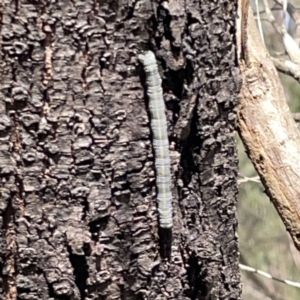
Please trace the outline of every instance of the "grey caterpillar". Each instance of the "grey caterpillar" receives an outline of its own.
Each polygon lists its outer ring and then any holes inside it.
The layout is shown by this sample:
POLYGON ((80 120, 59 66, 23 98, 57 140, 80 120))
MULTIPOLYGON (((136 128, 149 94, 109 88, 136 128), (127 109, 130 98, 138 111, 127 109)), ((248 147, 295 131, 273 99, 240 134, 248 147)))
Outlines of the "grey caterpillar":
POLYGON ((153 136, 153 145, 155 157, 156 180, 158 204, 159 220, 160 227, 164 229, 172 228, 173 223, 172 220, 172 205, 171 182, 170 166, 169 145, 167 129, 167 123, 162 89, 161 85, 162 81, 160 77, 156 60, 154 53, 152 51, 148 51, 143 55, 139 55, 139 59, 143 65, 146 77, 147 94, 149 99, 149 107, 151 118, 151 128, 153 136))

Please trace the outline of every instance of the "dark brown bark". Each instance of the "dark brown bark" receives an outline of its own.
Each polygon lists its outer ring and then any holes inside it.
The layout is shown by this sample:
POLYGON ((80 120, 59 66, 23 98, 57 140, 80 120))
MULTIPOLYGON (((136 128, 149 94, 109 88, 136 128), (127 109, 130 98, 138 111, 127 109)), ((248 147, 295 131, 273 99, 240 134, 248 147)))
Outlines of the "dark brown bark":
POLYGON ((238 258, 236 206, 237 196, 237 160, 234 136, 239 78, 235 46, 236 1, 174 1, 159 3, 147 1, 67 1, 4 1, 2 8, 1 34, 0 129, 1 223, 0 260, 3 299, 240 299, 241 291, 238 258), (171 257, 169 261, 160 258, 153 153, 142 67, 138 63, 137 54, 149 48, 155 52, 159 62, 167 111, 172 165, 174 225, 171 257))

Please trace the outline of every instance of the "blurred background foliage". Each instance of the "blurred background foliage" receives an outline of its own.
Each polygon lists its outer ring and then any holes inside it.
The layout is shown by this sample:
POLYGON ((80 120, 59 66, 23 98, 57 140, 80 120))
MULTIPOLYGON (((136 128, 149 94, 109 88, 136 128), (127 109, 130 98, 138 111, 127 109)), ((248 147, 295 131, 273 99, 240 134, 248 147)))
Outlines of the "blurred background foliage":
MULTIPOLYGON (((240 262, 251 267, 267 272, 279 278, 300 282, 300 254, 295 247, 282 222, 276 210, 273 205, 265 194, 264 189, 261 183, 248 181, 239 184, 239 200, 238 209, 240 250, 241 254, 240 262)), ((300 289, 283 284, 270 279, 265 278, 257 274, 241 271, 243 283, 243 300, 289 300, 300 299, 300 289)), ((261 19, 265 42, 270 54, 275 57, 287 57, 284 51, 284 47, 280 35, 276 33, 272 25, 265 18, 263 0, 253 0, 251 6, 256 16, 258 11, 261 19), (256 7, 256 1, 258 2, 258 9, 256 7)), ((285 75, 279 74, 280 78, 282 82, 289 105, 292 112, 300 112, 300 84, 290 77, 285 75)), ((237 134, 239 158, 239 174, 243 176, 251 177, 258 176, 244 149, 242 143, 237 134)), ((268 0, 269 4, 273 14, 279 24, 283 22, 283 16, 282 7, 277 3, 282 1, 268 0)), ((298 43, 300 39, 299 33, 300 29, 296 29, 292 19, 284 20, 289 32, 298 43)), ((289 1, 299 12, 300 17, 300 0, 289 1)))

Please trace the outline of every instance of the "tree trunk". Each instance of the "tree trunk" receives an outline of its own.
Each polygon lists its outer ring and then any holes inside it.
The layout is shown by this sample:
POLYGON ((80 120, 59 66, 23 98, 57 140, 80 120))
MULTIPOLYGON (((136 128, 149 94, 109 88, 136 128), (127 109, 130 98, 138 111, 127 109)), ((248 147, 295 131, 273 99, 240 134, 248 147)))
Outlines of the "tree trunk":
POLYGON ((1 239, 0 243, 1 299, 240 299, 241 290, 238 260, 236 205, 237 197, 237 159, 235 142, 236 110, 240 83, 235 44, 236 1, 172 1, 160 3, 148 0, 135 1, 103 0, 12 1, 4 0, 1 7, 2 15, 1 25, 0 110, 1 239), (144 72, 137 55, 149 49, 154 52, 158 61, 167 113, 171 163, 173 207, 173 225, 170 257, 165 258, 160 248, 162 237, 159 232, 153 148, 144 72))

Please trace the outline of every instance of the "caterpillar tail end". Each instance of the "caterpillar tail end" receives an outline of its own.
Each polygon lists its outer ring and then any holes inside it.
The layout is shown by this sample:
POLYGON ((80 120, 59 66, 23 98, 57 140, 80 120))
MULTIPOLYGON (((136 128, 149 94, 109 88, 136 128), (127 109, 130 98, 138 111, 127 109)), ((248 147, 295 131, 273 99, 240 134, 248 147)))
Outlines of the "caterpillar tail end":
POLYGON ((170 228, 159 228, 159 232, 160 250, 160 254, 162 259, 166 259, 169 261, 170 261, 171 255, 172 235, 172 227, 170 228))

